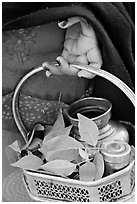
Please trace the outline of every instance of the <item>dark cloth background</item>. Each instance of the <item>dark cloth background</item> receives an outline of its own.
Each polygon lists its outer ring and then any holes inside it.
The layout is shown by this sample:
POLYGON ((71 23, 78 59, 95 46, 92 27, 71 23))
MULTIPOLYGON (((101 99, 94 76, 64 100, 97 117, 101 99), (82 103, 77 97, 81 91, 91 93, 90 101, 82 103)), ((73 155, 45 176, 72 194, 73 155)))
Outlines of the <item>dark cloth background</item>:
MULTIPOLYGON (((20 16, 26 15, 36 11, 46 6, 47 7, 58 7, 63 5, 64 3, 56 2, 52 3, 48 2, 45 3, 41 2, 33 3, 35 2, 19 2, 21 3, 15 2, 7 2, 9 3, 4 2, 2 3, 3 17, 3 24, 4 24, 20 16)), ((111 4, 124 4, 121 6, 124 6, 129 15, 133 22, 135 22, 135 2, 131 2, 115 3, 115 2, 111 4)), ((69 6, 69 3, 65 3, 66 6, 68 4, 69 6)), ((92 4, 90 3, 85 3, 88 4, 92 4)))
MULTIPOLYGON (((2 4, 3 8, 3 30, 9 30, 23 28, 45 24, 50 22, 59 20, 63 20, 71 16, 83 16, 93 27, 96 33, 99 43, 102 54, 103 60, 103 64, 102 69, 106 70, 111 73, 118 77, 123 81, 134 91, 135 78, 134 55, 135 50, 134 45, 135 40, 134 37, 134 24, 135 20, 134 16, 135 10, 135 3, 124 3, 114 2, 112 3, 106 2, 69 3, 71 2, 64 3, 62 2, 29 3, 20 3, 6 2, 2 4)), ((114 118, 122 119, 134 122, 134 108, 131 103, 126 97, 119 89, 109 82, 99 77, 96 77, 95 82, 95 86, 93 95, 99 97, 103 97, 109 99, 113 105, 113 109, 112 113, 114 118)))

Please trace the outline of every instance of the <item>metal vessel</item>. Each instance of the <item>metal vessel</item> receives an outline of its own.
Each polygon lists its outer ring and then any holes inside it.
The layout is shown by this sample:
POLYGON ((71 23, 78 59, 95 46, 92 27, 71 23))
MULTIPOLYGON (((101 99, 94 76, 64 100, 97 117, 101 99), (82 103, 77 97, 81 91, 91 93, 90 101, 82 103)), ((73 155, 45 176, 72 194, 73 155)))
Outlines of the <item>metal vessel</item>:
POLYGON ((70 122, 73 126, 72 133, 73 137, 74 137, 79 140, 82 141, 82 140, 79 133, 78 126, 78 120, 77 113, 80 113, 88 118, 92 119, 96 124, 99 130, 98 146, 99 145, 100 145, 104 142, 109 140, 110 141, 116 140, 123 141, 128 143, 129 141, 129 134, 125 126, 120 122, 111 120, 111 112, 112 106, 111 102, 107 100, 102 98, 88 97, 89 98, 84 98, 77 101, 70 105, 67 110, 67 115, 70 121, 70 122))
POLYGON ((107 176, 116 172, 124 168, 129 164, 130 160, 130 155, 131 149, 130 145, 125 142, 115 141, 107 141, 101 145, 101 152, 103 156, 105 164, 105 176, 107 176))

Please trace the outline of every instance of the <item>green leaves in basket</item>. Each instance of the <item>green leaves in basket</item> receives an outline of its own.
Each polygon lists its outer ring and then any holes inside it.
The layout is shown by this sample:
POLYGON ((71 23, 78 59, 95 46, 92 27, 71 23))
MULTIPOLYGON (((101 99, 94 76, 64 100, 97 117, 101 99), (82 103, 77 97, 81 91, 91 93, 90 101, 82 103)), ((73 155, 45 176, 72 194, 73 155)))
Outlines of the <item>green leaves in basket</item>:
POLYGON ((54 124, 52 128, 52 132, 53 132, 57 131, 62 132, 62 131, 65 127, 65 125, 63 115, 60 111, 57 118, 57 119, 54 124))
MULTIPOLYGON (((66 127, 64 121, 62 113, 60 112, 56 121, 53 126, 48 126, 46 129, 46 134, 43 140, 36 137, 33 138, 33 130, 32 135, 31 142, 25 145, 26 149, 25 148, 21 149, 20 145, 17 140, 12 144, 8 146, 20 155, 20 159, 16 162, 10 165, 24 169, 34 170, 38 170, 42 169, 47 173, 51 172, 51 174, 55 175, 59 175, 66 178, 74 172, 79 169, 80 180, 85 181, 90 181, 99 179, 102 177, 104 170, 104 164, 103 159, 101 155, 96 147, 98 139, 99 132, 97 127, 95 123, 91 120, 80 114, 78 114, 79 123, 78 124, 80 134, 85 144, 80 142, 77 140, 69 136, 72 126, 66 127), (26 152, 25 153, 24 157, 22 151, 26 152), (88 146, 84 146, 87 142, 88 146), (44 165, 43 161, 46 162, 44 165)), ((38 125, 34 127, 35 131, 40 131, 42 126, 38 125)))
POLYGON ((61 159, 59 160, 55 160, 48 162, 40 167, 40 168, 46 170, 44 171, 48 171, 58 175, 67 176, 71 174, 76 169, 76 165, 66 160, 61 160, 61 159))
POLYGON ((96 172, 94 180, 100 180, 98 179, 102 178, 104 171, 104 163, 103 156, 98 152, 97 152, 94 157, 93 162, 94 163, 96 168, 96 172))
POLYGON ((71 161, 76 160, 79 156, 79 150, 77 149, 62 149, 64 150, 60 149, 62 150, 49 151, 47 152, 46 159, 49 161, 61 159, 62 160, 66 160, 71 161))
POLYGON ((81 166, 80 167, 79 172, 79 176, 81 181, 90 181, 94 180, 96 173, 96 169, 95 164, 89 161, 86 162, 86 163, 81 166))
POLYGON ((68 127, 65 128, 65 122, 64 124, 63 114, 60 112, 57 118, 57 119, 54 124, 51 128, 47 135, 45 135, 45 137, 43 141, 43 145, 44 144, 49 140, 52 139, 57 136, 62 135, 66 135, 68 136, 72 127, 72 125, 68 127))
POLYGON ((89 154, 85 151, 83 149, 79 148, 79 154, 83 159, 88 160, 89 158, 89 154))
POLYGON ((35 170, 39 169, 39 168, 43 163, 43 161, 38 157, 32 154, 25 156, 21 158, 21 159, 16 162, 12 164, 11 165, 15 167, 18 167, 24 169, 35 170))
POLYGON ((57 136, 61 135, 68 136, 72 127, 73 126, 69 126, 69 127, 64 128, 61 130, 57 130, 55 131, 51 129, 51 131, 47 134, 49 135, 46 135, 43 141, 43 144, 48 143, 46 142, 56 137, 57 136))
MULTIPOLYGON (((63 155, 64 153, 66 154, 66 150, 68 150, 68 154, 69 154, 69 150, 74 149, 83 148, 83 145, 79 142, 73 138, 69 136, 63 135, 59 135, 61 136, 56 136, 56 137, 52 139, 47 141, 46 143, 42 144, 41 148, 39 149, 45 156, 47 159, 47 155, 49 151, 52 151, 52 155, 53 153, 53 151, 61 150, 62 150, 62 156, 60 159, 66 155, 63 155)), ((55 153, 59 153, 61 155, 59 151, 57 152, 55 153)))
POLYGON ((95 147, 98 141, 99 131, 97 125, 96 126, 95 122, 88 118, 84 116, 79 113, 77 114, 78 116, 78 125, 80 136, 82 137, 83 141, 87 142, 86 143, 91 145, 95 147))
POLYGON ((81 162, 79 166, 80 170, 79 168, 80 176, 81 180, 89 181, 94 180, 98 180, 102 178, 104 171, 104 161, 102 156, 99 152, 98 150, 94 150, 97 151, 91 156, 89 149, 84 150, 79 148, 79 152, 80 156, 84 159, 83 162, 81 162), (84 161, 84 166, 83 164, 84 161), (89 177, 88 175, 89 172, 89 177), (91 173, 91 178, 90 176, 91 173), (92 164, 91 162, 92 160, 92 164), (82 163, 82 167, 81 165, 82 163))
POLYGON ((39 150, 40 151, 44 154, 45 158, 49 161, 58 159, 62 159, 70 161, 75 159, 76 156, 77 158, 78 152, 77 148, 82 147, 83 147, 81 143, 69 136, 70 131, 72 127, 73 126, 66 127, 65 129, 65 126, 63 116, 61 112, 60 112, 56 121, 53 126, 45 137, 39 150))

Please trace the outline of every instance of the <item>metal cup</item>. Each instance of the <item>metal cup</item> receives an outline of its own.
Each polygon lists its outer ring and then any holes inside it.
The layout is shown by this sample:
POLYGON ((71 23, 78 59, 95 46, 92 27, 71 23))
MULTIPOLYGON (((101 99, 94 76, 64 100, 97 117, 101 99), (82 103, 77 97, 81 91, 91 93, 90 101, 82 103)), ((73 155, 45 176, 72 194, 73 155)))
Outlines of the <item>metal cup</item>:
POLYGON ((124 168, 129 164, 130 160, 130 156, 131 148, 129 144, 125 142, 119 141, 107 141, 101 145, 101 152, 103 156, 105 164, 105 176, 109 175, 118 171, 124 168))

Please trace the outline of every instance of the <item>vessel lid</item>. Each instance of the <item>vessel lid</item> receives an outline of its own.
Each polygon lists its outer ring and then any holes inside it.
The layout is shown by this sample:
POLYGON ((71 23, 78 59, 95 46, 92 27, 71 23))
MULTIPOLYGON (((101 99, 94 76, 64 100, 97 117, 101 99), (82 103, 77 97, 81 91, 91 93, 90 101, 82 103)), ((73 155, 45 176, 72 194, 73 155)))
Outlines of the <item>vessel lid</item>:
POLYGON ((129 144, 125 142, 121 141, 108 141, 104 143, 101 146, 101 152, 103 156, 105 161, 113 163, 121 163, 129 161, 131 148, 129 144))

